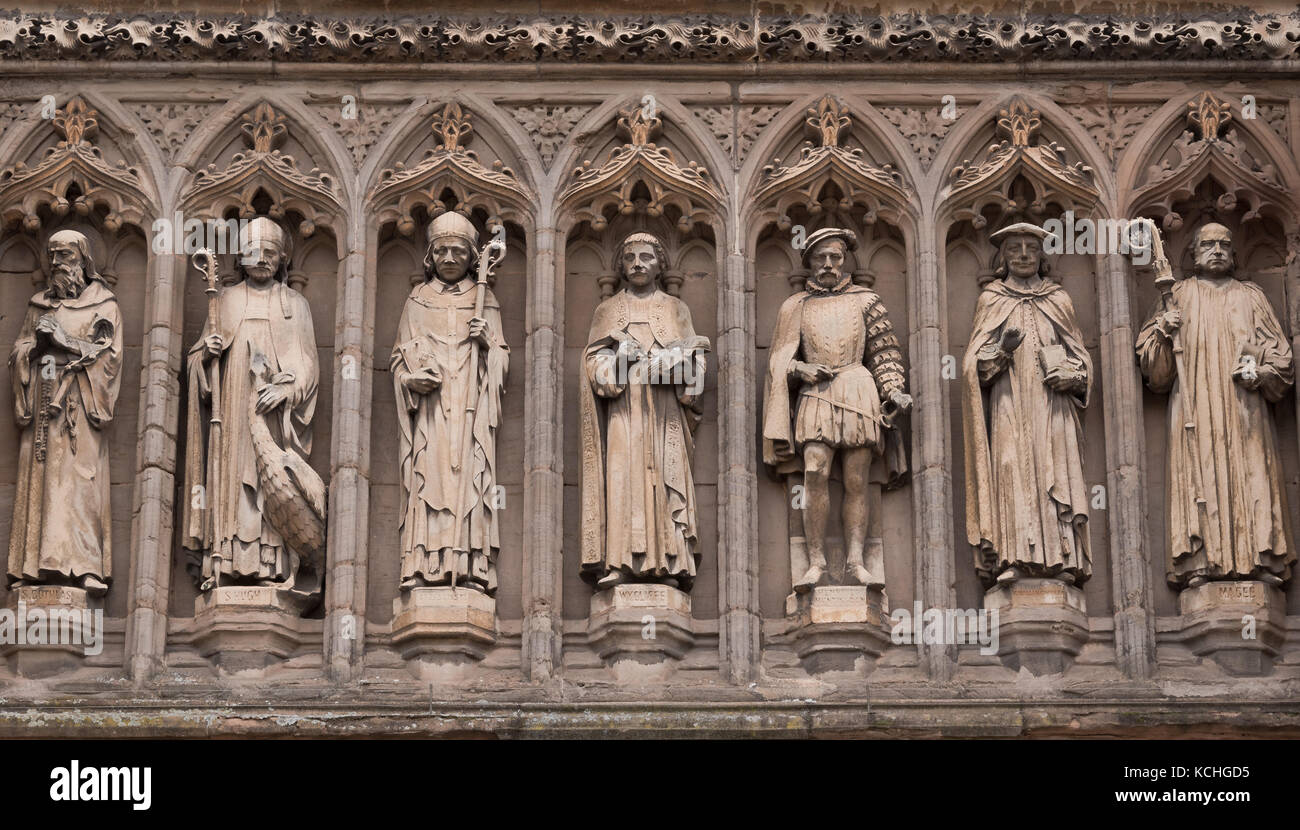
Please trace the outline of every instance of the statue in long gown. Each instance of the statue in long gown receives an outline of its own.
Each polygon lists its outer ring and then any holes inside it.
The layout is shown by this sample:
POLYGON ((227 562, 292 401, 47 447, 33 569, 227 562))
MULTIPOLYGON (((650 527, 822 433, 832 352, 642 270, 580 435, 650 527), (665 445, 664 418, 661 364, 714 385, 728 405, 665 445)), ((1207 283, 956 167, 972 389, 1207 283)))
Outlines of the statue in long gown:
POLYGON ((310 455, 318 385, 318 360, 311 313, 306 298, 283 282, 288 270, 291 240, 275 221, 258 216, 241 229, 239 241, 241 281, 223 289, 187 359, 189 400, 183 518, 184 546, 201 556, 202 590, 221 585, 273 585, 307 603, 318 599, 323 579, 324 485, 304 460, 310 455), (218 361, 220 430, 209 426, 213 388, 210 377, 211 361, 218 361), (310 546, 302 539, 313 536, 310 546))
POLYGON ((478 256, 478 232, 466 216, 445 211, 430 223, 425 267, 427 278, 412 290, 402 310, 390 363, 396 394, 400 438, 401 526, 401 589, 444 584, 466 586, 492 595, 497 587, 497 557, 499 549, 496 444, 509 359, 498 301, 486 286, 482 316, 477 316, 474 271, 478 256), (477 365, 471 366, 474 342, 478 345, 477 365))
POLYGON ((1071 584, 1084 582, 1091 573, 1088 526, 1088 493, 1083 474, 1079 411, 1088 404, 1093 367, 1068 294, 1060 284, 1044 279, 1050 271, 1041 246, 1049 232, 1029 223, 1016 223, 990 236, 1000 246, 993 264, 997 278, 984 288, 976 307, 972 334, 962 364, 962 398, 965 457, 967 537, 974 551, 976 571, 986 583, 1012 581, 1020 577, 1053 577, 1071 584))
POLYGON ((602 590, 626 581, 655 582, 689 591, 696 576, 700 554, 697 509, 693 471, 693 433, 699 422, 708 339, 695 334, 688 306, 658 285, 667 260, 661 242, 649 233, 633 233, 622 242, 617 257, 625 286, 596 308, 583 356, 580 381, 582 450, 582 485, 581 556, 583 576, 602 590))
POLYGON ((1278 586, 1287 580, 1296 557, 1286 500, 1284 475, 1270 403, 1280 401, 1295 382, 1291 344, 1262 289, 1237 274, 1230 230, 1213 222, 1198 229, 1193 242, 1194 274, 1173 284, 1171 302, 1156 307, 1138 335, 1136 351, 1142 373, 1152 391, 1169 394, 1166 493, 1168 540, 1168 581, 1177 588, 1192 587, 1208 580, 1254 579, 1278 586), (1181 340, 1182 377, 1174 339, 1181 340))
POLYGON ((844 481, 843 523, 846 540, 845 582, 879 588, 884 586, 883 561, 864 561, 868 530, 868 476, 873 456, 884 453, 894 476, 905 471, 905 458, 897 441, 895 418, 911 410, 912 400, 905 390, 905 372, 897 339, 885 307, 875 292, 854 284, 845 264, 849 252, 857 247, 856 234, 845 228, 822 228, 807 237, 803 261, 812 271, 804 290, 788 298, 780 309, 773 339, 764 396, 763 435, 764 462, 774 466, 797 455, 802 457, 806 498, 804 525, 809 567, 793 584, 794 591, 807 594, 827 575, 825 540, 830 508, 829 480, 836 455, 840 457, 844 481))
POLYGON ((47 287, 31 298, 9 361, 17 424, 22 428, 7 571, 10 587, 58 583, 83 588, 90 596, 102 596, 110 585, 112 557, 109 450, 106 432, 113 418, 120 385, 123 346, 122 319, 117 301, 96 268, 88 239, 78 231, 62 230, 49 236, 47 287))

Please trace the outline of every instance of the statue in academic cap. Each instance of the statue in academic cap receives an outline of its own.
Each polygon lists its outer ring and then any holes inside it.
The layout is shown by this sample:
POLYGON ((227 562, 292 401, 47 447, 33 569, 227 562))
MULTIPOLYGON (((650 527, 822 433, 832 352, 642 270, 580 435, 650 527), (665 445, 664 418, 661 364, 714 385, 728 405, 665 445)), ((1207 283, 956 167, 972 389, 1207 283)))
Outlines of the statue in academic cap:
POLYGON ((1083 473, 1079 411, 1087 405, 1093 368, 1069 296, 1059 284, 1045 279, 1050 270, 1042 248, 1049 231, 1023 221, 1006 227, 989 237, 999 247, 992 264, 995 276, 978 299, 971 338, 962 362, 962 395, 968 540, 974 550, 976 570, 986 585, 1028 577, 1049 577, 1080 585, 1091 573, 1088 527, 1088 494, 1083 473))
POLYGON ((293 241, 275 221, 259 216, 239 231, 239 271, 244 279, 221 290, 204 326, 205 335, 190 349, 187 361, 189 398, 183 514, 184 547, 202 556, 203 590, 220 585, 274 585, 305 600, 318 598, 323 577, 323 486, 304 460, 310 455, 319 376, 312 316, 306 298, 285 283, 293 241), (219 399, 218 419, 210 417, 211 401, 219 399), (211 372, 211 362, 218 361, 219 371, 211 372))
POLYGON ((694 432, 700 420, 708 337, 695 335, 689 306, 663 289, 662 278, 667 262, 664 246, 654 234, 640 232, 629 235, 619 247, 617 257, 623 288, 596 307, 584 350, 579 388, 583 455, 581 540, 582 576, 603 591, 624 582, 652 582, 690 591, 699 567, 699 530, 693 468, 694 432))
POLYGON ((873 456, 884 453, 896 480, 905 470, 905 457, 896 439, 894 418, 909 411, 913 402, 905 390, 905 374, 899 344, 883 303, 875 292, 852 283, 852 273, 845 266, 848 253, 857 247, 856 235, 849 229, 824 228, 807 236, 803 263, 812 271, 804 290, 787 299, 778 313, 764 395, 763 434, 764 462, 775 467, 797 455, 802 456, 806 501, 804 525, 809 567, 792 585, 797 593, 808 593, 826 576, 825 540, 830 506, 829 479, 836 454, 840 456, 844 480, 843 521, 846 540, 845 582, 879 588, 884 586, 883 556, 873 549, 873 562, 864 561, 868 529, 868 475, 873 456))
POLYGON ((79 232, 64 229, 49 236, 47 287, 30 299, 22 327, 9 360, 17 424, 22 429, 7 571, 10 587, 56 583, 84 588, 91 596, 103 596, 111 577, 111 528, 109 450, 105 431, 112 420, 119 391, 123 346, 122 318, 117 301, 97 271, 88 239, 79 232))
POLYGON ((481 316, 476 313, 475 267, 480 257, 478 232, 470 220, 458 212, 443 212, 430 223, 425 264, 426 279, 412 289, 401 314, 390 364, 396 393, 400 439, 401 516, 401 590, 434 585, 460 585, 492 595, 496 591, 499 543, 496 443, 502 417, 501 404, 509 363, 509 348, 504 339, 500 305, 485 285, 481 316))

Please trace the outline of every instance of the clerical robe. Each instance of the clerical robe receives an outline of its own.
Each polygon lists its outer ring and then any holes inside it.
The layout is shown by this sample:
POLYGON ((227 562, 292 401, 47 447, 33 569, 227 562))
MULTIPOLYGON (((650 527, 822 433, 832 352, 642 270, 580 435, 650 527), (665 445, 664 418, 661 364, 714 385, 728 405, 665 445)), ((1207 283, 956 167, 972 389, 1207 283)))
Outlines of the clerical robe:
POLYGON ((468 276, 451 285, 435 278, 415 286, 404 305, 390 362, 398 407, 401 502, 401 579, 419 577, 433 584, 472 580, 490 594, 496 592, 499 543, 496 444, 501 418, 501 400, 508 372, 509 350, 503 336, 499 301, 486 289, 483 316, 490 348, 479 348, 478 362, 472 369, 469 324, 475 313, 475 280, 468 276), (441 376, 441 383, 428 395, 418 395, 405 387, 402 376, 428 367, 441 376))
MULTIPOLYGON (((312 317, 306 298, 293 289, 274 280, 261 289, 246 280, 223 289, 220 296, 220 332, 225 344, 220 360, 221 443, 216 442, 198 402, 210 402, 209 365, 205 363, 203 337, 190 350, 187 362, 189 385, 185 489, 182 494, 184 547, 205 553, 215 550, 221 554, 220 572, 225 577, 287 582, 296 572, 297 554, 289 550, 279 532, 264 516, 250 421, 250 404, 264 380, 253 376, 253 356, 260 353, 267 362, 266 378, 286 382, 290 395, 281 406, 263 416, 277 447, 309 457, 319 372, 312 317), (218 488, 212 493, 212 464, 218 465, 218 488)), ((212 577, 212 556, 203 556, 202 576, 212 577)), ((212 331, 212 320, 205 322, 204 336, 212 331)))
POLYGON ((624 290, 603 301, 595 311, 583 358, 580 399, 583 456, 581 545, 583 577, 593 581, 616 569, 634 578, 675 579, 683 590, 689 590, 696 574, 700 554, 693 472, 693 433, 700 420, 699 400, 703 392, 707 338, 695 335, 689 309, 684 302, 658 289, 642 299, 624 290), (620 341, 631 338, 666 371, 647 371, 652 363, 641 361, 630 366, 616 354, 620 341))
POLYGON ((1136 348, 1140 368, 1153 392, 1169 392, 1166 504, 1169 547, 1168 580, 1178 587, 1194 576, 1213 578, 1246 578, 1261 570, 1286 580, 1296 559, 1284 489, 1284 475, 1273 418, 1267 404, 1280 400, 1295 382, 1292 348, 1263 291, 1256 284, 1231 278, 1215 279, 1195 276, 1173 284, 1173 299, 1183 318, 1179 333, 1187 378, 1179 379, 1171 340, 1156 325, 1163 307, 1157 307, 1139 333, 1136 348), (1247 389, 1231 376, 1246 353, 1260 383, 1256 390, 1247 389), (1199 469, 1200 493, 1194 485, 1193 464, 1199 469), (1184 428, 1189 414, 1193 429, 1184 428))
POLYGON ((111 576, 111 517, 108 427, 113 418, 120 385, 123 345, 122 317, 113 293, 98 280, 90 280, 77 298, 60 298, 50 291, 39 292, 29 302, 22 327, 9 361, 17 423, 22 429, 7 571, 10 580, 42 581, 56 575, 73 579, 88 574, 108 583, 111 576), (77 347, 80 353, 68 353, 35 332, 41 316, 51 315, 77 347))
POLYGON ((962 397, 965 458, 967 539, 973 548, 977 573, 988 581, 1012 565, 1032 576, 1055 576, 1066 570, 1081 582, 1091 574, 1088 526, 1088 492, 1083 473, 1079 411, 1088 405, 1093 365, 1080 332, 1070 298, 1060 285, 1046 280, 1027 290, 1000 280, 988 284, 977 301, 973 331, 962 363, 962 397), (1081 389, 1056 391, 1045 384, 1044 353, 1057 353, 1055 346, 1086 376, 1081 389), (1018 348, 1008 354, 999 344, 1006 327, 1017 327, 1024 336, 1018 348))

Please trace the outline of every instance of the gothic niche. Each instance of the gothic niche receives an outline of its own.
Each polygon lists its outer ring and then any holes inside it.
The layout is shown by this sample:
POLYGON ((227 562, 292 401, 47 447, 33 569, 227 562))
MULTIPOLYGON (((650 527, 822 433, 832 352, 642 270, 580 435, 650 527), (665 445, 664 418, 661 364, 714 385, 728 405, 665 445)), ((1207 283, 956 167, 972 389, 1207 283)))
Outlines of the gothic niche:
POLYGON ((648 661, 682 657, 694 642, 692 618, 712 618, 717 608, 716 513, 717 465, 716 359, 710 353, 716 338, 717 283, 722 193, 709 170, 692 158, 697 146, 681 127, 652 106, 635 105, 624 110, 587 146, 561 195, 560 232, 564 239, 565 307, 565 510, 564 614, 568 618, 588 619, 588 639, 599 656, 614 665, 627 658, 648 661), (639 625, 645 612, 657 615, 657 639, 642 640, 639 625))
POLYGON ((768 475, 760 477, 760 596, 765 615, 787 617, 795 649, 810 672, 851 669, 860 659, 867 670, 887 644, 888 604, 911 603, 911 507, 907 490, 909 433, 907 382, 907 243, 904 229, 915 224, 914 190, 893 163, 890 151, 863 119, 829 94, 804 111, 801 124, 790 130, 758 177, 745 226, 751 229, 758 280, 757 366, 762 458, 768 475), (835 435, 818 433, 811 407, 821 405, 831 422, 850 424, 860 409, 879 410, 880 428, 835 435), (820 277, 822 245, 841 246, 840 283, 820 277), (825 365, 832 377, 804 376, 819 365, 825 365), (863 366, 842 378, 837 375, 851 365, 863 366), (773 358, 785 368, 772 369, 773 358), (824 312, 827 323, 814 322, 824 312))
POLYGON ((216 159, 198 172, 182 193, 180 220, 172 247, 184 262, 184 371, 181 406, 185 415, 178 452, 184 464, 184 494, 178 509, 178 572, 173 575, 172 615, 195 618, 179 639, 226 669, 261 668, 309 646, 300 616, 320 617, 324 582, 336 295, 341 264, 342 208, 334 175, 315 166, 304 172, 298 159, 325 159, 310 130, 298 128, 269 102, 261 102, 217 134, 204 157, 216 159), (207 260, 193 255, 200 245, 215 254, 207 260), (211 423, 213 408, 220 406, 221 424, 211 423))
POLYGON ((1099 361, 1095 275, 1108 234, 1097 208, 1101 196, 1092 169, 1082 162, 1063 132, 1026 100, 1015 96, 967 140, 962 152, 979 149, 951 170, 940 196, 939 223, 945 242, 949 353, 955 356, 952 431, 958 606, 1000 610, 1000 657, 1009 668, 1041 674, 1062 671, 1082 649, 1089 632, 1087 613, 1108 613, 1109 592, 1104 563, 1107 532, 1092 524, 1090 483, 1104 480, 1103 412, 1097 401, 1099 361))
MULTIPOLYGON (((52 119, 37 122, 13 152, 18 162, 0 171, 0 273, 0 299, 8 311, 0 322, 0 341, 16 351, 10 369, 12 383, 3 383, 0 440, 10 461, 0 467, 0 488, 11 495, 0 501, 0 510, 14 519, 15 537, 2 540, 9 554, 8 573, 0 598, 12 604, 21 598, 29 609, 50 604, 103 609, 107 619, 126 616, 131 535, 130 519, 137 459, 137 398, 134 380, 140 371, 149 248, 147 233, 156 204, 152 184, 124 153, 124 133, 77 96, 57 108, 52 119), (72 543, 57 541, 58 531, 75 523, 81 535, 72 543), (72 486, 81 475, 74 467, 96 470, 94 483, 72 486), (79 288, 60 288, 73 272, 80 272, 79 288), (77 503, 79 507, 63 516, 60 503, 77 503), (51 301, 47 286, 63 299, 51 301), (15 391, 23 395, 15 408, 15 391)), ((81 649, 29 649, 8 655, 15 671, 28 676, 45 675, 81 663, 81 649)), ((102 660, 122 646, 110 635, 102 660)))
POLYGON ((367 195, 368 213, 378 218, 368 232, 378 252, 371 434, 371 550, 395 554, 370 557, 367 608, 374 623, 392 625, 394 646, 415 673, 455 663, 467 666, 483 658, 503 626, 516 627, 522 615, 523 427, 528 266, 536 199, 529 184, 519 178, 514 151, 491 120, 452 101, 420 114, 386 157, 390 160, 367 195), (485 270, 484 311, 475 312, 479 264, 495 263, 485 270), (470 322, 477 312, 487 322, 482 343, 470 337, 470 322), (464 249, 466 261, 439 259, 442 244, 464 249), (462 370, 472 359, 478 379, 472 397, 462 370))
POLYGON ((1299 275, 1300 231, 1293 195, 1297 182, 1284 181, 1275 135, 1242 116, 1237 106, 1209 91, 1195 95, 1134 163, 1136 181, 1127 198, 1129 215, 1153 220, 1162 233, 1169 267, 1134 267, 1134 313, 1147 324, 1137 333, 1138 359, 1144 378, 1149 514, 1148 539, 1157 607, 1168 613, 1180 613, 1192 652, 1212 658, 1231 673, 1266 674, 1280 646, 1286 602, 1282 593, 1295 565, 1294 490, 1286 485, 1296 473, 1297 431, 1291 334, 1299 323, 1286 286, 1299 275), (1229 374, 1227 385, 1205 380, 1183 386, 1183 374, 1222 365, 1229 374), (1258 619, 1258 638, 1245 641, 1233 626, 1246 613, 1258 619), (1226 351, 1213 345, 1212 332, 1240 327, 1226 351), (1164 321, 1170 308, 1181 313, 1176 331, 1164 321), (1249 522, 1223 523, 1225 515, 1250 516, 1249 522), (1183 354, 1175 362, 1172 346, 1175 332, 1183 354), (1222 249, 1222 262, 1214 262, 1216 239, 1222 249), (1234 447, 1230 459, 1217 456, 1225 447, 1234 447), (1250 508, 1238 502, 1248 492, 1250 508))

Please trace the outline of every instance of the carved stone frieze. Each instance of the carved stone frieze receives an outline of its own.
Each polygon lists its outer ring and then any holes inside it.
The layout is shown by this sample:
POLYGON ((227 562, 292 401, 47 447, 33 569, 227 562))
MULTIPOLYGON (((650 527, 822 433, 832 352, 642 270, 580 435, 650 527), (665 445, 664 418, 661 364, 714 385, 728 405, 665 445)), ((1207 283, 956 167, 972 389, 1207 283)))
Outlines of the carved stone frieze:
POLYGON ((594 17, 582 15, 524 18, 505 16, 493 19, 430 16, 341 18, 166 15, 120 16, 11 13, 0 20, 0 60, 229 60, 345 61, 658 62, 949 61, 995 63, 1018 58, 1041 60, 1110 59, 1185 60, 1191 59, 1294 60, 1300 52, 1300 11, 1286 15, 1225 13, 1192 17, 1176 14, 1125 17, 1116 15, 1001 17, 963 14, 947 16, 913 14, 878 17, 843 15, 798 18, 779 16, 594 17))

